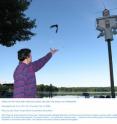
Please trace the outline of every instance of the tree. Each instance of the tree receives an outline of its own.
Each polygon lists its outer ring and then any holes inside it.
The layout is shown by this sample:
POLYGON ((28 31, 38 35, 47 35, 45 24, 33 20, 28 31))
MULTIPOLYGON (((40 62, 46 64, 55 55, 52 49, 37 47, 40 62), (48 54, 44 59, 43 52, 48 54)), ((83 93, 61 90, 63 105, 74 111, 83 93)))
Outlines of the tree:
POLYGON ((34 27, 36 27, 35 20, 36 19, 31 20, 28 16, 27 18, 25 13, 23 12, 26 10, 27 10, 31 2, 31 0, 0 0, 0 44, 4 46, 9 47, 13 46, 15 43, 16 45, 16 41, 21 41, 30 40, 30 38, 35 34, 31 32, 31 29, 34 27))

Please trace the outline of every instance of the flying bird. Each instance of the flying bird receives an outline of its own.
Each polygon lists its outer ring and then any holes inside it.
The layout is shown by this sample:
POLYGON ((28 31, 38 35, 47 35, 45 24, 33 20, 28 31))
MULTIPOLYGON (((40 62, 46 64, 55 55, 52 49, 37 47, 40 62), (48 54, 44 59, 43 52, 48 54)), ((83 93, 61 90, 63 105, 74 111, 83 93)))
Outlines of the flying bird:
POLYGON ((56 34, 58 31, 58 25, 56 23, 55 25, 51 25, 50 28, 56 28, 56 34))

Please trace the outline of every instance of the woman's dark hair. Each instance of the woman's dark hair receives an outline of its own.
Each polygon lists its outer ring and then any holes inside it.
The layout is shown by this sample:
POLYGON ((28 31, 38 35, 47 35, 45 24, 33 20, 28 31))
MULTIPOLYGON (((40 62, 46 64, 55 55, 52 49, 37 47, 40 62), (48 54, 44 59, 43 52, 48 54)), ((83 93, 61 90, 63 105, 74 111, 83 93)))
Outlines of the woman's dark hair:
POLYGON ((18 52, 18 60, 21 61, 25 60, 26 58, 30 56, 31 50, 27 48, 23 48, 25 49, 20 49, 18 52))

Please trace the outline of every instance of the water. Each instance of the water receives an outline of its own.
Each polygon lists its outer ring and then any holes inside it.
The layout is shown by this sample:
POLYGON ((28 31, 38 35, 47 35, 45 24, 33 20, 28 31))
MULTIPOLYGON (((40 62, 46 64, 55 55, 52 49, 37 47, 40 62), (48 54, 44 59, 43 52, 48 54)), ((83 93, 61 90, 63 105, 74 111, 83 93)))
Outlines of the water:
MULTIPOLYGON (((51 98, 106 98, 106 96, 100 96, 102 97, 98 96, 91 96, 87 97, 83 96, 71 95, 61 95, 63 96, 59 95, 58 96, 54 96, 51 98)), ((117 97, 116 96, 116 98, 117 98, 117 97)))
MULTIPOLYGON (((86 98, 84 96, 80 96, 70 95, 65 95, 63 96, 54 96, 51 98, 86 98)), ((95 98, 91 96, 90 96, 90 98, 95 98)))

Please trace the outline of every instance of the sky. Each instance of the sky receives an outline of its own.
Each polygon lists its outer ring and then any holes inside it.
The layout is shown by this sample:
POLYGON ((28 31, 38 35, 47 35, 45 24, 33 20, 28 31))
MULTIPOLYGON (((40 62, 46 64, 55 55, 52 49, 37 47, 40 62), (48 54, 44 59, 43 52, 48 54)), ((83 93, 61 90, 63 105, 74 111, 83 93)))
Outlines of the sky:
MULTIPOLYGON (((7 83, 13 83, 13 74, 15 69, 18 64, 17 55, 17 51, 22 48, 30 48, 32 51, 33 61, 37 60, 47 54, 50 50, 50 48, 55 48, 60 49, 43 68, 36 73, 37 84, 45 84, 49 85, 50 83, 56 86, 63 87, 63 86, 70 87, 95 87, 93 86, 99 87, 110 86, 109 68, 108 59, 108 55, 107 44, 104 37, 97 39, 97 35, 100 33, 96 29, 96 18, 101 17, 102 15, 102 11, 104 10, 104 6, 110 10, 111 15, 117 15, 117 0, 101 0, 32 0, 32 2, 28 9, 25 13, 29 17, 36 20, 37 27, 31 30, 37 34, 32 37, 30 41, 21 42, 9 48, 4 46, 0 46, 0 58, 1 56, 0 63, 0 82, 7 83), (59 29, 57 35, 54 29, 50 29, 50 26, 54 24, 59 24, 59 29)), ((114 40, 112 42, 113 64, 114 72, 114 76, 115 86, 117 86, 117 36, 114 36, 114 40)))

